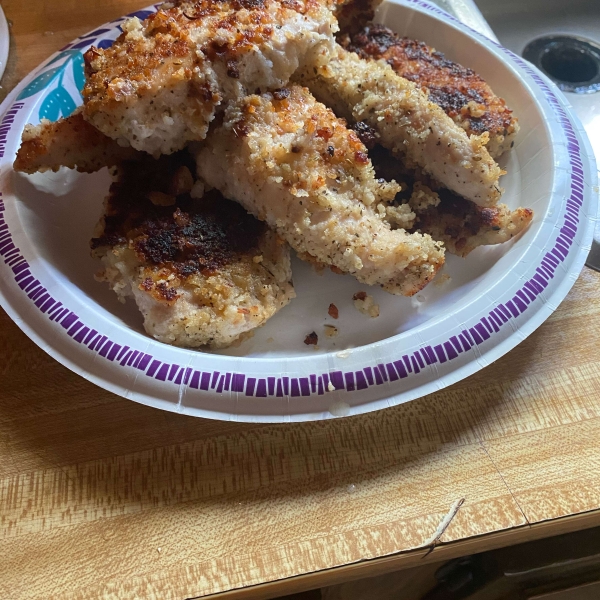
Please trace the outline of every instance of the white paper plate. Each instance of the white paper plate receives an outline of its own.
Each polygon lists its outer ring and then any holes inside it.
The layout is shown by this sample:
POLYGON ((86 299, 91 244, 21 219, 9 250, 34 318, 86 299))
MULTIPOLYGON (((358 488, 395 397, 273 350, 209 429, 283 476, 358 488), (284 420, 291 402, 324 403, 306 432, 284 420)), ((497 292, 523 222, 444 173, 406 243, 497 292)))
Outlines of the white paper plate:
POLYGON ((10 42, 10 37, 8 25, 2 8, 0 5, 0 79, 3 74, 6 67, 9 52, 10 42))
POLYGON ((514 149, 504 161, 509 173, 504 179, 506 204, 534 208, 534 221, 524 235, 504 245, 475 250, 465 261, 449 255, 445 271, 452 279, 443 285, 430 284, 416 299, 399 298, 362 286, 350 277, 328 273, 320 277, 298 260, 293 264, 297 298, 240 347, 227 352, 207 353, 177 349, 146 337, 135 305, 120 306, 112 292, 92 278, 99 265, 89 258, 88 244, 109 184, 107 173, 84 176, 69 171, 28 177, 13 173, 12 165, 24 124, 69 113, 81 100, 79 92, 83 82, 81 51, 91 44, 108 45, 118 34, 119 19, 77 40, 30 75, 3 104, 0 134, 0 260, 2 305, 24 332, 57 360, 85 378, 124 397, 159 408, 210 418, 275 422, 320 419, 367 412, 410 400, 452 384, 488 365, 517 345, 552 313, 574 283, 588 253, 598 206, 596 168, 587 138, 557 89, 519 58, 457 22, 437 8, 416 0, 384 3, 377 17, 400 33, 424 40, 455 60, 480 72, 517 113, 522 127, 514 149), (355 311, 351 295, 363 288, 376 297, 382 316, 373 320, 355 311), (332 322, 326 311, 333 301, 340 309, 339 338, 325 338, 322 325, 332 322), (303 345, 304 336, 314 330, 320 335, 318 351, 303 345))

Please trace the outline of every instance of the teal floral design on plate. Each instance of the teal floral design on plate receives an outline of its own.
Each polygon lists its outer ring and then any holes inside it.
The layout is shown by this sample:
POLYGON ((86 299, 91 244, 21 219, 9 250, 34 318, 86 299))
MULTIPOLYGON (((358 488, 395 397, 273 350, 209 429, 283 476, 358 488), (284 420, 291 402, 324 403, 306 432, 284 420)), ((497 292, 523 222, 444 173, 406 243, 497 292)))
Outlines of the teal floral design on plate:
POLYGON ((39 118, 55 121, 61 117, 69 117, 81 102, 81 95, 85 82, 83 54, 78 50, 72 48, 63 51, 47 63, 44 68, 50 67, 63 60, 62 64, 46 70, 33 79, 20 93, 17 100, 23 100, 46 90, 56 81, 58 85, 44 97, 40 105, 39 112, 39 118), (75 99, 64 83, 64 77, 70 68, 76 87, 77 96, 75 99))

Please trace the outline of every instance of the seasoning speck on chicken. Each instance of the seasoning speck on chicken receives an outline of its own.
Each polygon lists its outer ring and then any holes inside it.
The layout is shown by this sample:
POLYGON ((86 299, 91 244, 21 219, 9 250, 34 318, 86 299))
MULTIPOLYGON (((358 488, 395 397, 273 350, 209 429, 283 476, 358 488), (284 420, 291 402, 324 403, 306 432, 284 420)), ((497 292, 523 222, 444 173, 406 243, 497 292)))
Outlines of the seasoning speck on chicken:
POLYGON ((488 84, 474 71, 450 60, 441 53, 421 41, 399 36, 390 29, 380 24, 370 24, 352 35, 340 36, 340 45, 366 59, 385 60, 397 74, 415 83, 428 93, 429 99, 440 106, 448 115, 470 135, 480 135, 486 132, 490 135, 485 145, 491 156, 498 157, 510 148, 519 129, 518 122, 502 98, 496 96, 488 84))
POLYGON ((272 89, 284 86, 297 68, 332 47, 337 24, 328 2, 315 0, 296 0, 288 2, 273 0, 176 0, 166 3, 143 22, 135 17, 122 24, 123 33, 109 49, 91 48, 85 55, 87 80, 83 93, 85 118, 106 135, 157 156, 181 149, 189 141, 203 139, 220 103, 260 89, 272 89))
POLYGON ((217 192, 210 192, 201 199, 191 198, 193 162, 186 151, 156 160, 148 157, 140 161, 122 163, 106 201, 105 213, 91 242, 92 254, 103 262, 104 269, 98 277, 108 283, 122 301, 129 297, 134 298, 143 316, 145 330, 159 341, 183 347, 225 347, 262 325, 295 296, 291 280, 289 247, 263 224, 246 213, 239 205, 224 198, 217 192), (173 205, 151 203, 150 195, 157 192, 174 198, 173 205), (263 258, 259 263, 253 259, 258 255, 263 258))
POLYGON ((392 200, 400 188, 395 184, 376 179, 366 149, 355 134, 325 106, 317 102, 307 90, 293 85, 287 98, 278 101, 272 93, 250 96, 230 106, 220 127, 214 129, 197 151, 198 173, 208 184, 241 203, 244 207, 276 230, 297 252, 310 254, 318 261, 351 274, 363 283, 377 285, 394 294, 412 295, 427 284, 444 262, 444 250, 427 235, 409 234, 401 230, 393 231, 375 209, 379 202, 392 200))

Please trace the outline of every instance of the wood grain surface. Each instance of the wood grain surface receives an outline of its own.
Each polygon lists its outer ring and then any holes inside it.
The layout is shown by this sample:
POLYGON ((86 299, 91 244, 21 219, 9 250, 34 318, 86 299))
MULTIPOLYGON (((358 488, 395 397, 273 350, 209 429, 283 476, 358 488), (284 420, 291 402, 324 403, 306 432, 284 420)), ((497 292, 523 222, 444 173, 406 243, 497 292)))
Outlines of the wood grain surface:
MULTIPOLYGON (((264 598, 476 551, 600 523, 600 484, 596 475, 600 461, 600 367, 597 360, 600 337, 600 274, 586 269, 556 313, 535 333, 499 362, 446 390, 386 411, 335 421, 279 426, 258 426, 195 419, 148 408, 105 392, 59 365, 27 339, 3 312, 0 316, 0 540, 0 597, 5 598, 190 598, 222 593, 223 597, 264 598), (464 497, 464 503, 429 556, 422 547, 432 536, 454 503, 464 497)), ((12 25, 11 56, 2 84, 4 93, 48 55, 87 30, 146 4, 142 1, 42 0, 4 0, 2 5, 12 25)))

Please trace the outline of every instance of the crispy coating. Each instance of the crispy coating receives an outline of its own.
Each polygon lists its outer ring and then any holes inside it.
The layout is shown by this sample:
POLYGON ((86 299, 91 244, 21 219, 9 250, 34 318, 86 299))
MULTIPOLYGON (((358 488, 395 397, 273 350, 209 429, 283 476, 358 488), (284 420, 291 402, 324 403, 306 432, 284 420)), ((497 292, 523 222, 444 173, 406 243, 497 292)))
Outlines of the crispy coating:
POLYGON ((443 250, 429 236, 417 234, 409 235, 400 230, 393 231, 376 210, 378 204, 392 200, 400 188, 376 179, 365 147, 354 133, 325 106, 317 102, 305 88, 293 86, 272 93, 250 96, 233 105, 226 111, 223 124, 212 132, 197 151, 198 173, 208 184, 240 202, 245 208, 272 227, 301 255, 309 254, 317 261, 353 275, 362 283, 379 285, 391 293, 412 295, 427 284, 444 262, 443 250))
POLYGON ((121 147, 113 140, 104 135, 84 120, 79 111, 69 117, 55 122, 44 120, 37 126, 27 125, 22 133, 22 141, 14 165, 14 170, 29 173, 42 172, 50 170, 56 171, 63 166, 83 172, 94 172, 106 166, 114 166, 123 160, 134 160, 138 153, 130 147, 121 147))
POLYGON ((443 242, 448 252, 465 258, 471 251, 480 246, 494 245, 503 243, 511 239, 526 229, 532 221, 533 213, 531 209, 520 207, 513 211, 502 203, 494 207, 481 208, 466 200, 450 193, 446 194, 440 193, 441 199, 437 206, 431 205, 423 211, 415 210, 417 215, 414 230, 429 234, 433 239, 443 242))
POLYGON ((387 150, 376 144, 369 153, 378 176, 388 180, 394 178, 403 180, 403 190, 395 199, 391 206, 386 207, 386 217, 394 226, 396 214, 403 215, 406 221, 403 225, 407 230, 429 234, 436 241, 443 242, 447 251, 458 256, 465 257, 477 247, 504 243, 524 231, 532 221, 533 213, 531 209, 522 207, 512 210, 504 204, 499 204, 493 207, 482 208, 444 188, 421 172, 410 172, 387 150), (408 222, 410 216, 412 221, 408 222))
POLYGON ((379 24, 369 24, 356 33, 340 37, 340 45, 366 59, 384 59, 397 74, 417 84, 428 96, 431 101, 438 105, 459 125, 470 135, 480 135, 486 132, 490 135, 486 145, 491 156, 498 157, 510 148, 519 129, 518 121, 503 99, 495 95, 489 85, 474 71, 450 60, 441 53, 423 42, 399 36, 387 27, 379 24))
POLYGON ((377 8, 382 2, 382 0, 350 0, 339 5, 335 12, 342 35, 347 35, 355 33, 361 29, 363 24, 373 20, 377 8))
POLYGON ((338 46, 336 59, 322 66, 302 70, 295 75, 296 80, 308 86, 318 99, 332 108, 336 113, 352 122, 364 121, 379 134, 381 144, 395 153, 410 167, 418 167, 448 188, 481 206, 491 206, 496 204, 502 192, 498 181, 503 172, 489 154, 484 145, 487 136, 470 137, 413 83, 399 76, 384 61, 368 61, 338 46))
POLYGON ((184 347, 225 347, 262 325, 295 296, 291 280, 289 247, 263 224, 246 213, 239 205, 224 198, 217 192, 210 192, 201 198, 191 198, 194 193, 193 162, 187 151, 155 160, 148 157, 139 161, 122 163, 106 201, 105 211, 91 244, 93 255, 101 260, 104 267, 98 278, 107 281, 122 301, 132 296, 143 314, 145 331, 160 341, 184 347))
POLYGON ((333 34, 338 28, 329 3, 325 0, 179 0, 167 3, 141 23, 136 17, 122 24, 123 33, 109 49, 91 48, 86 54, 86 84, 83 92, 85 118, 105 134, 156 156, 180 150, 189 141, 203 139, 219 105, 231 99, 244 96, 258 89, 273 89, 284 85, 301 63, 319 55, 317 49, 327 54, 327 49, 333 47, 333 34))
POLYGON ((194 163, 186 152, 155 160, 132 148, 124 148, 98 131, 78 114, 54 123, 46 122, 27 130, 15 164, 15 169, 31 173, 65 166, 87 172, 118 165, 118 175, 105 202, 105 211, 91 244, 94 255, 102 261, 104 268, 98 277, 108 282, 121 300, 133 296, 143 316, 146 331, 160 341, 186 347, 225 347, 249 334, 253 329, 262 325, 294 296, 288 246, 276 235, 234 203, 213 192, 202 198, 191 198, 203 195, 203 184, 193 177, 194 163))

